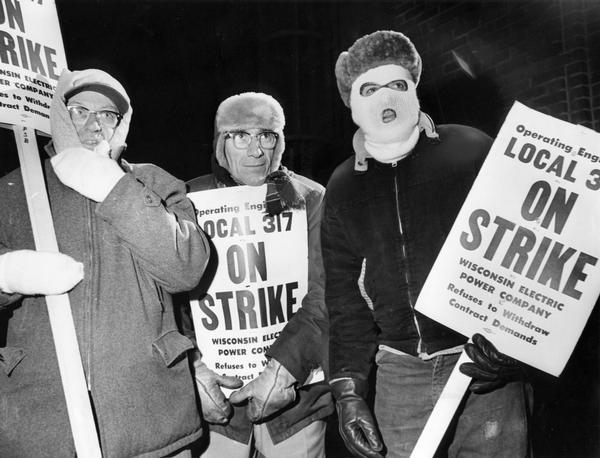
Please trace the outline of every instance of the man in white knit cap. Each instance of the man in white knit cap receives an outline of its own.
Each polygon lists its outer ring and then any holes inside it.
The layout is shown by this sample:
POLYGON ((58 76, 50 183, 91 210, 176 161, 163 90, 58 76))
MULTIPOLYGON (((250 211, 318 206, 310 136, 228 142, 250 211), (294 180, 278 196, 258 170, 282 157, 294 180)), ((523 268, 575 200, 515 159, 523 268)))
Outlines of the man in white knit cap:
POLYGON ((0 454, 4 457, 76 456, 69 423, 44 295, 68 293, 89 393, 95 415, 103 456, 142 456, 146 457, 191 456, 190 445, 203 434, 187 354, 194 344, 178 331, 170 293, 189 290, 197 284, 207 263, 209 251, 206 238, 197 225, 192 203, 185 196, 185 184, 154 165, 129 164, 118 158, 124 148, 132 112, 130 101, 122 85, 107 73, 94 69, 62 73, 50 109, 52 140, 46 147, 45 176, 60 253, 36 252, 19 169, 0 179, 0 419, 0 454))
MULTIPOLYGON (((275 215, 289 208, 305 208, 308 228, 308 293, 302 301, 302 305, 267 352, 268 363, 260 375, 238 391, 232 394, 229 403, 219 387, 240 388, 242 381, 236 378, 217 375, 203 363, 199 352, 194 363, 203 416, 210 425, 209 445, 202 457, 251 457, 254 448, 263 457, 324 457, 325 417, 334 411, 328 385, 324 382, 302 386, 313 369, 327 367, 327 318, 323 297, 324 282, 320 248, 320 229, 321 207, 324 191, 322 186, 281 166, 281 159, 285 149, 284 127, 285 119, 282 107, 274 98, 266 94, 249 92, 233 96, 223 101, 218 108, 215 121, 214 153, 212 159, 212 173, 195 179, 188 183, 191 192, 241 185, 258 186, 266 184, 266 214, 275 215)), ((292 255, 289 263, 295 262, 292 255)))

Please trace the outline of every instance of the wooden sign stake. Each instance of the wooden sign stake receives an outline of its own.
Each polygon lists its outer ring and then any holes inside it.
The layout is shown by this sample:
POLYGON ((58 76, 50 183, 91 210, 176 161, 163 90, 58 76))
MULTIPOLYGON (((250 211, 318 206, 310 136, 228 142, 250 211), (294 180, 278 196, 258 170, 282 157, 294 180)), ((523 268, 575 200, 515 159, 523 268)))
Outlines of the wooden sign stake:
POLYGON ((463 351, 454 368, 417 442, 411 454, 411 458, 429 458, 434 455, 455 413, 463 398, 472 378, 459 371, 459 366, 463 363, 471 361, 467 354, 463 351))
MULTIPOLYGON (((77 456, 81 458, 100 458, 101 453, 83 368, 68 294, 46 296, 48 311, 67 408, 77 456)), ((38 151, 34 130, 27 127, 14 125, 13 129, 17 146, 36 250, 58 252, 58 247, 38 151)))

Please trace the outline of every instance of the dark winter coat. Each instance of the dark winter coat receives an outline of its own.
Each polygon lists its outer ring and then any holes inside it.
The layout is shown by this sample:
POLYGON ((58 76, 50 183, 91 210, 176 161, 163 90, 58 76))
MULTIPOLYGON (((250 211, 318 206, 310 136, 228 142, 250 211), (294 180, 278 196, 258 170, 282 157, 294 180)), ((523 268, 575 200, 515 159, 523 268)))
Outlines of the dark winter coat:
POLYGON ((414 305, 427 276, 447 236, 491 145, 491 139, 479 130, 460 125, 443 125, 438 127, 440 142, 433 142, 423 135, 409 156, 393 164, 383 164, 370 159, 366 174, 354 173, 354 157, 348 159, 335 170, 327 186, 322 227, 322 246, 326 277, 326 301, 330 322, 330 364, 331 378, 350 377, 367 380, 379 344, 410 354, 432 353, 459 345, 467 341, 463 336, 415 311, 414 305))
MULTIPOLYGON (((192 204, 186 197, 184 183, 154 165, 124 165, 126 172, 103 202, 95 203, 62 184, 46 160, 45 173, 59 250, 84 264, 84 279, 69 294, 81 355, 97 421, 103 454, 107 457, 163 457, 198 439, 202 432, 187 355, 193 343, 177 331, 170 293, 192 289, 198 282, 207 263, 208 245, 196 222, 192 204)), ((74 449, 44 296, 24 297, 0 293, 0 453, 1 457, 74 457, 74 449)), ((0 180, 0 253, 20 249, 35 249, 20 171, 16 170, 0 180)))

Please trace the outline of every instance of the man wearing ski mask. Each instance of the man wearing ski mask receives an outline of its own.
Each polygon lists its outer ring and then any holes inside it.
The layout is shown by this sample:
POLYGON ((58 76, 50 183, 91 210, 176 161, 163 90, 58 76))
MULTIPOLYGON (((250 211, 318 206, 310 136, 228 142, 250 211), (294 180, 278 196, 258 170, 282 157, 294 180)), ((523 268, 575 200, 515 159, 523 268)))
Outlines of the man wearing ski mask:
POLYGON ((412 450, 463 348, 475 362, 461 365, 461 371, 475 378, 454 429, 442 446, 449 456, 526 456, 528 449, 526 407, 526 385, 521 381, 522 369, 516 361, 500 353, 483 336, 476 334, 468 345, 463 336, 415 311, 415 301, 492 143, 489 137, 477 129, 460 125, 434 125, 430 118, 421 112, 416 91, 421 72, 421 59, 411 41, 400 32, 378 31, 357 40, 347 51, 340 54, 335 70, 339 92, 359 128, 353 139, 354 155, 336 169, 327 186, 322 227, 322 246, 326 277, 326 300, 330 321, 330 384, 336 401, 341 435, 350 451, 356 456, 377 457, 409 457, 412 450), (370 390, 375 392, 373 413, 366 400, 370 390), (377 369, 374 386, 368 387, 374 362, 377 369))
MULTIPOLYGON (((193 361, 203 416, 210 425, 209 445, 202 458, 243 458, 254 456, 253 449, 265 458, 324 458, 325 418, 333 412, 333 405, 329 388, 326 382, 303 385, 311 371, 319 367, 327 369, 327 334, 328 326, 323 294, 324 282, 320 246, 321 209, 324 192, 322 185, 280 166, 285 147, 284 127, 285 117, 281 105, 272 97, 263 93, 248 92, 229 97, 219 105, 215 118, 214 153, 212 157, 212 173, 197 178, 187 183, 191 192, 242 185, 255 186, 267 184, 265 199, 267 214, 275 215, 292 208, 305 208, 307 221, 308 265, 308 290, 301 307, 290 320, 266 353, 268 364, 258 377, 226 399, 220 387, 240 388, 243 382, 237 378, 218 375, 203 363, 198 351, 193 361)), ((294 264, 293 250, 289 251, 289 263, 294 264)))
POLYGON ((208 261, 208 242, 197 225, 193 205, 186 197, 185 184, 156 166, 129 164, 118 158, 124 148, 132 112, 130 101, 122 85, 102 70, 64 71, 59 79, 50 110, 52 140, 46 147, 45 175, 59 252, 36 252, 20 170, 13 171, 0 180, 0 418, 0 454, 4 457, 73 457, 75 453, 44 295, 68 293, 89 394, 104 456, 152 457, 191 456, 189 445, 201 436, 202 431, 187 354, 194 344, 178 332, 170 293, 192 289, 198 282, 208 261))

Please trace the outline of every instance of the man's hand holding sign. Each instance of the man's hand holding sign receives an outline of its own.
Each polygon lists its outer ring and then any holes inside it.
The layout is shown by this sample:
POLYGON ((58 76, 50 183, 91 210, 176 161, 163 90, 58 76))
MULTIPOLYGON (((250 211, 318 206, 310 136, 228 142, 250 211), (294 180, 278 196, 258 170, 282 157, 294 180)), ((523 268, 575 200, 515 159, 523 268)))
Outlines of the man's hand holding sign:
POLYGON ((243 381, 238 378, 233 376, 219 375, 209 368, 204 363, 200 358, 194 357, 193 363, 196 382, 202 410, 205 420, 210 423, 222 424, 228 421, 232 412, 231 406, 224 396, 222 389, 234 389, 239 388, 243 385, 243 381))
POLYGON ((275 359, 270 359, 265 368, 258 377, 255 383, 248 385, 233 393, 230 399, 233 404, 242 404, 245 400, 249 402, 247 413, 250 420, 255 422, 268 417, 289 405, 296 399, 296 380, 285 367, 275 359))
POLYGON ((300 306, 300 302, 306 293, 307 252, 306 237, 307 232, 305 210, 287 211, 280 215, 270 216, 263 213, 266 185, 224 188, 189 194, 199 210, 198 223, 211 238, 219 255, 219 262, 214 279, 208 291, 193 301, 192 312, 200 326, 196 328, 198 343, 204 363, 220 374, 238 377, 246 382, 255 379, 267 366, 265 352, 300 306), (283 255, 292 248, 296 251, 293 255, 295 261, 293 265, 288 264, 289 255, 283 255), (220 203, 215 209, 210 206, 216 202, 220 203))
POLYGON ((459 368, 462 373, 474 379, 469 388, 473 393, 484 393, 492 391, 508 382, 525 378, 525 371, 521 364, 516 360, 506 355, 499 352, 493 344, 486 339, 482 334, 475 333, 471 341, 465 345, 465 352, 473 362, 463 363, 459 368))
MULTIPOLYGON (((556 376, 560 375, 574 348, 600 292, 600 249, 596 237, 600 221, 600 201, 596 193, 600 186, 600 135, 586 128, 569 124, 531 110, 517 102, 507 117, 439 255, 420 294, 417 305, 419 311, 474 340, 465 346, 465 352, 474 362, 461 364, 460 371, 474 379, 469 389, 477 393, 488 392, 507 382, 524 376, 524 363, 556 376)), ((425 456, 434 450, 431 438, 444 433, 440 425, 441 411, 435 409, 414 451, 414 456, 425 456)), ((447 389, 458 379, 450 377, 447 389)))

